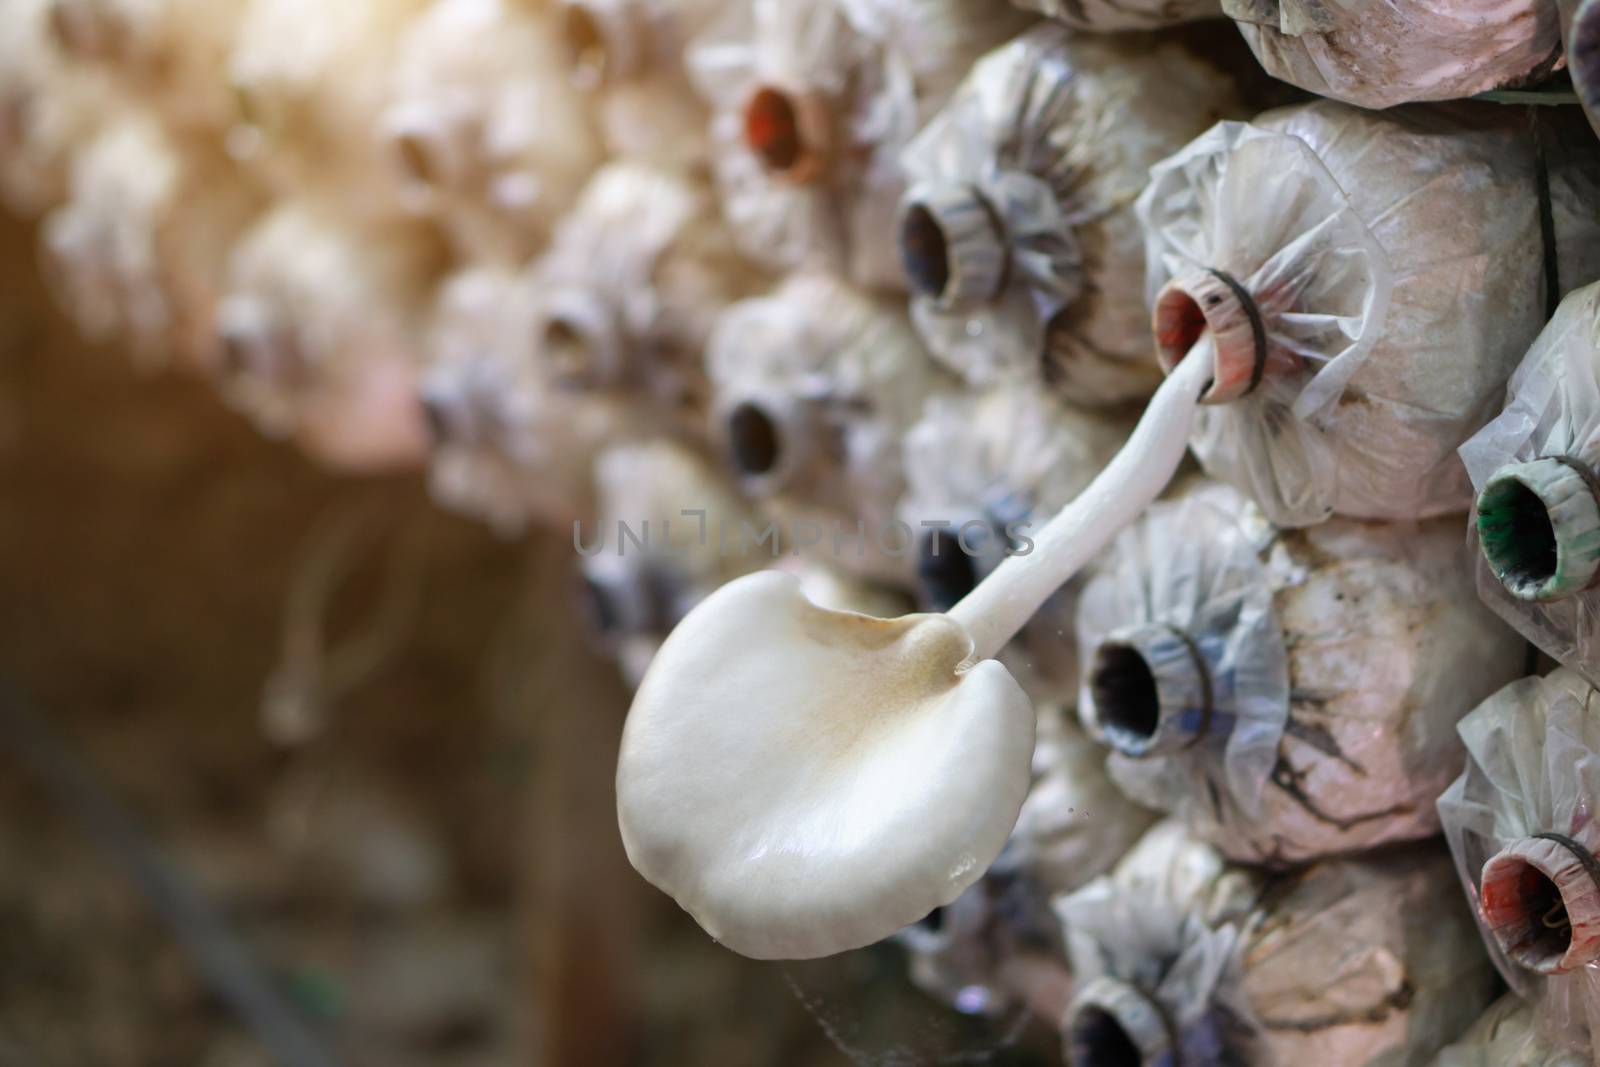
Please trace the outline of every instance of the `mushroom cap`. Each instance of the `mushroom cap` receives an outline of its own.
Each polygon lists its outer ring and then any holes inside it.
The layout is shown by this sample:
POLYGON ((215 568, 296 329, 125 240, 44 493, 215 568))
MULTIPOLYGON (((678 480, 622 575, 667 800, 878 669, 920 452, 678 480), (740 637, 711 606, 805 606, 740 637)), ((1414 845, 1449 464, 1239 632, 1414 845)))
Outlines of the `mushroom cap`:
POLYGON ((643 876, 676 899, 714 939, 752 958, 816 958, 872 944, 952 901, 979 878, 1002 850, 1028 790, 1036 718, 1028 696, 998 661, 974 661, 972 636, 948 616, 919 614, 889 620, 820 608, 805 598, 794 575, 767 570, 729 582, 692 611, 666 640, 636 694, 623 737, 617 782, 620 829, 630 860, 643 876))

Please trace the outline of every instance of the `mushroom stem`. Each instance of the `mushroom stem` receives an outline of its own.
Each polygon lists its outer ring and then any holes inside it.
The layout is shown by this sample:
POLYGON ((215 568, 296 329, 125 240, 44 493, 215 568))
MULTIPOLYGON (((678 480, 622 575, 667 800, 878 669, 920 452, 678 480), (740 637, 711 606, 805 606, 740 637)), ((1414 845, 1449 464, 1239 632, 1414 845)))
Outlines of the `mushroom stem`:
POLYGON ((1522 967, 1545 975, 1572 972, 1600 959, 1600 862, 1583 846, 1560 835, 1548 834, 1514 840, 1486 862, 1480 879, 1482 917, 1507 957, 1522 967))
POLYGON ((1553 601, 1583 593, 1600 578, 1600 503, 1595 476, 1583 460, 1548 457, 1502 467, 1489 478, 1479 496, 1477 524, 1483 557, 1510 595, 1525 601, 1553 601))
POLYGON ((1139 758, 1176 751, 1191 745, 1213 727, 1213 666, 1200 640, 1174 627, 1153 623, 1116 631, 1095 650, 1087 676, 1092 700, 1091 721, 1105 741, 1124 756, 1139 758))
POLYGON ((1009 254, 1001 221, 995 210, 975 187, 965 183, 929 182, 916 187, 907 195, 901 217, 899 244, 904 271, 913 289, 948 311, 976 307, 996 297, 1004 283, 1009 254))
POLYGON ((974 637, 974 656, 980 660, 994 657, 1055 591, 1069 581, 1152 502, 1167 485, 1184 456, 1198 398, 1212 381, 1214 358, 1209 334, 1205 334, 1152 398, 1129 440, 1092 483, 1038 532, 1030 550, 1011 555, 948 613, 974 637))
POLYGON ((1150 996, 1128 983, 1106 976, 1094 980, 1080 992, 1068 1014, 1065 1033, 1070 1062, 1077 1067, 1153 1067, 1175 1052, 1170 1023, 1162 1006, 1150 996))

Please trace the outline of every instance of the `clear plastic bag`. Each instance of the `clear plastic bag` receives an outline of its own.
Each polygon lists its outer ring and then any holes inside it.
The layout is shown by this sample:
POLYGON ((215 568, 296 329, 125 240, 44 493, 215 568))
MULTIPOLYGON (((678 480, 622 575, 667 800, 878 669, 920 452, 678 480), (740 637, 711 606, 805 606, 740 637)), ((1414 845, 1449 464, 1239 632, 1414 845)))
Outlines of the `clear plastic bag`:
POLYGON ((712 155, 725 215, 743 253, 773 269, 819 267, 843 273, 859 286, 900 289, 904 285, 894 248, 895 207, 904 188, 899 152, 978 56, 1017 29, 1021 16, 993 0, 817 0, 805 3, 757 0, 733 6, 690 48, 689 67, 696 86, 712 108, 712 155))
POLYGON ((754 569, 760 561, 725 549, 718 532, 748 517, 746 506, 702 458, 683 447, 661 440, 611 447, 600 454, 594 467, 599 528, 585 537, 583 570, 592 622, 631 686, 637 686, 661 642, 683 616, 720 585, 754 569))
POLYGON ((1449 879, 1449 857, 1439 845, 1429 844, 1379 858, 1323 862, 1271 885, 1245 937, 1242 953, 1246 993, 1278 1064, 1390 1065, 1423 1062, 1469 1027, 1500 990, 1492 969, 1476 940, 1471 916, 1460 900, 1441 890, 1449 879))
POLYGON ((1149 358, 1149 314, 1136 279, 1144 269, 1144 241, 1133 208, 1151 167, 1219 120, 1241 113, 1229 79, 1173 43, 1077 37, 1061 26, 1040 25, 980 60, 960 89, 907 148, 902 158, 910 188, 901 202, 900 249, 912 291, 912 317, 934 354, 975 384, 1044 378, 1069 401, 1085 405, 1110 405, 1147 397, 1160 381, 1159 370, 1149 358))
POLYGON ((228 57, 239 28, 243 3, 225 0, 48 0, 48 24, 53 45, 82 72, 107 77, 119 95, 130 94, 142 104, 160 110, 168 122, 181 131, 218 135, 234 117, 227 76, 228 57))
POLYGON ((402 202, 411 210, 438 218, 458 247, 471 256, 518 264, 543 244, 600 161, 601 144, 584 99, 564 75, 560 44, 551 21, 508 0, 436 0, 408 24, 397 45, 386 101, 379 120, 386 160, 400 185, 402 202))
POLYGON ((704 427, 708 391, 702 356, 716 319, 731 302, 758 289, 763 278, 739 257, 716 212, 708 187, 660 169, 632 163, 614 163, 597 172, 572 212, 561 222, 551 247, 529 267, 524 280, 525 303, 532 321, 525 328, 556 387, 627 394, 676 415, 697 433, 704 427))
POLYGON ((92 135, 107 103, 105 81, 69 67, 48 43, 46 17, 49 0, 11 0, 0 8, 0 205, 26 217, 39 214, 66 198, 71 157, 75 149, 92 135))
POLYGON ((1466 510, 1469 485, 1453 452, 1490 414, 1515 363, 1543 324, 1546 258, 1558 264, 1561 285, 1586 283, 1597 271, 1592 177, 1578 167, 1588 149, 1575 138, 1556 141, 1521 113, 1484 105, 1409 109, 1377 115, 1327 101, 1267 113, 1250 124, 1222 123, 1155 168, 1137 209, 1147 238, 1147 294, 1154 307, 1158 352, 1169 369, 1209 330, 1217 346, 1217 379, 1196 422, 1193 447, 1210 473, 1250 494, 1279 526, 1307 526, 1336 515, 1378 519, 1410 519, 1466 510), (1539 157, 1547 162, 1555 248, 1542 247, 1539 157))
MULTIPOLYGON (((947 611, 1011 552, 1026 550, 1025 537, 1079 494, 1120 448, 1129 430, 1126 421, 1075 410, 1033 387, 1021 384, 932 397, 905 439, 906 492, 898 513, 914 535, 918 596, 926 610, 947 611)), ((1072 706, 1077 698, 1077 648, 1072 636, 1079 582, 1059 591, 1002 654, 1002 659, 1035 699, 1072 706)))
POLYGON ((347 215, 368 218, 391 217, 400 209, 402 187, 376 133, 389 95, 397 49, 406 25, 422 11, 429 0, 247 0, 227 67, 237 120, 228 136, 228 150, 281 195, 295 195, 309 189, 338 202, 347 215))
POLYGON ((427 437, 421 409, 416 402, 416 377, 421 361, 420 316, 441 266, 441 251, 430 233, 406 227, 353 225, 329 202, 305 198, 280 202, 252 225, 234 249, 227 267, 226 292, 217 313, 220 383, 224 396, 269 436, 294 438, 317 458, 338 468, 371 469, 411 466, 425 457, 427 437))
POLYGON ((1095 31, 1134 30, 1149 30, 1193 21, 1222 17, 1221 0, 1011 0, 1018 6, 1063 22, 1075 29, 1095 31))
POLYGON ((1416 101, 1455 100, 1491 90, 1540 81, 1564 63, 1555 10, 1543 0, 1462 0, 1395 3, 1388 0, 1220 0, 1223 12, 1236 21, 1246 42, 1269 74, 1313 93, 1366 108, 1379 109, 1416 101))
POLYGON ((703 102, 694 94, 685 65, 686 44, 707 30, 726 6, 721 0, 561 0, 560 11, 564 41, 573 82, 589 96, 597 112, 607 150, 611 155, 679 169, 700 168, 709 164, 708 115, 703 102))
POLYGON ((811 549, 849 571, 894 582, 909 577, 913 562, 910 532, 896 527, 895 504, 905 492, 902 437, 920 414, 926 397, 950 384, 922 348, 902 309, 891 299, 871 296, 825 274, 792 276, 770 294, 734 304, 718 319, 707 348, 706 364, 713 391, 713 438, 724 449, 743 489, 778 523, 779 535, 766 548, 778 556, 811 540, 811 549))
POLYGON ((1589 483, 1593 466, 1600 458, 1600 287, 1597 283, 1569 294, 1509 381, 1505 409, 1459 449, 1461 457, 1480 497, 1468 534, 1480 593, 1487 604, 1544 652, 1593 681, 1600 681, 1600 595, 1592 587, 1600 556, 1595 552, 1593 530, 1600 528, 1600 506, 1589 483))
POLYGON ((1557 6, 1560 14, 1562 40, 1574 89, 1578 94, 1591 126, 1600 134, 1600 4, 1590 0, 1558 0, 1557 6))
POLYGON ((1053 894, 1073 890, 1112 868, 1155 821, 1158 816, 1130 802, 1105 773, 1104 750, 1069 719, 1070 711, 1054 704, 1036 704, 1039 720, 1034 758, 1034 780, 1008 844, 1010 863, 1053 894))
POLYGON ((216 343, 215 317, 228 255, 261 206, 258 196, 210 144, 172 134, 154 111, 132 108, 112 114, 73 158, 70 199, 46 218, 39 233, 44 274, 58 300, 86 336, 97 342, 124 341, 142 365, 155 367, 177 360, 194 368, 214 366, 216 343))
POLYGON ((1461 723, 1460 732, 1470 754, 1465 771, 1437 802, 1465 894, 1480 918, 1484 939, 1499 970, 1513 990, 1536 1007, 1538 1036, 1552 1047, 1576 1049, 1600 1057, 1600 881, 1593 854, 1600 849, 1600 826, 1593 815, 1600 796, 1600 702, 1594 689, 1573 671, 1559 670, 1547 677, 1519 679, 1488 699, 1461 723))
POLYGON ((536 522, 570 525, 594 517, 593 464, 604 445, 627 440, 635 426, 647 432, 656 425, 648 419, 632 419, 626 406, 608 397, 581 396, 553 391, 535 355, 532 336, 525 330, 524 279, 506 268, 477 267, 457 272, 440 284, 427 334, 427 367, 422 377, 420 400, 431 430, 430 492, 441 505, 483 519, 508 537, 536 522))
POLYGON ((1220 857, 1198 855, 1167 823, 1158 826, 1113 874, 1057 901, 1080 991, 1064 1027, 1069 1052, 1090 1063, 1130 1044, 1149 1064, 1173 1053, 1185 1062, 1379 1065, 1420 1062, 1465 1030, 1493 997, 1493 973, 1474 942, 1471 918, 1459 903, 1441 902, 1438 885, 1448 874, 1448 858, 1429 846, 1376 862, 1327 861, 1295 874, 1274 877, 1220 866, 1220 857), (1154 837, 1163 838, 1168 851, 1147 847, 1154 837))
POLYGON ((1179 816, 1236 860, 1281 865, 1430 836, 1439 826, 1431 802, 1458 772, 1463 754, 1454 727, 1466 710, 1522 671, 1523 650, 1478 602, 1459 553, 1456 520, 1384 525, 1337 521, 1299 532, 1275 531, 1252 505, 1226 486, 1210 485, 1154 507, 1121 537, 1111 558, 1080 596, 1078 631, 1083 677, 1079 708, 1086 726, 1115 749, 1107 761, 1112 778, 1136 801, 1179 816))
POLYGON ((1537 1009, 1513 994, 1508 994, 1499 1000, 1457 1041, 1441 1052, 1431 1067, 1589 1067, 1593 1061, 1585 1054, 1555 1048, 1537 1033, 1537 1009))
POLYGON ((1111 873, 1054 900, 1055 910, 1063 926, 1071 969, 1077 985, 1076 999, 1061 1022, 1068 1060, 1075 1063, 1117 1062, 1113 1051, 1132 1047, 1139 1063, 1160 1063, 1164 1058, 1205 1063, 1259 1063, 1262 1039, 1245 995, 1240 957, 1241 921, 1248 915, 1260 891, 1260 875, 1229 869, 1217 851, 1187 836, 1180 824, 1168 820, 1151 829, 1111 873))

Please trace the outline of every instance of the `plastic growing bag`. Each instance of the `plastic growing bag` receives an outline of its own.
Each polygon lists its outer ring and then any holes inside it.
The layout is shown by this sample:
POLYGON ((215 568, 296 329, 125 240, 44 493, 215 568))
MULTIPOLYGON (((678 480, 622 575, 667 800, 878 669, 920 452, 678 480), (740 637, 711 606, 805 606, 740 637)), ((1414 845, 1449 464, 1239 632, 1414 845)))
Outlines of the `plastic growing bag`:
POLYGON ((119 94, 132 94, 141 104, 160 110, 168 122, 185 131, 216 135, 233 119, 233 108, 228 85, 228 57, 239 28, 243 3, 214 0, 45 0, 53 45, 82 71, 110 78, 119 94))
POLYGON ((690 85, 685 64, 686 45, 705 31, 725 8, 723 0, 562 0, 559 7, 567 59, 574 84, 587 94, 596 110, 609 154, 681 169, 708 164, 707 112, 690 85))
POLYGON ((554 383, 561 388, 629 394, 680 417, 697 431, 704 425, 708 389, 703 370, 704 349, 716 319, 733 300, 748 295, 762 280, 737 254, 704 185, 663 170, 632 163, 614 163, 597 172, 572 212, 561 222, 551 248, 526 271, 523 296, 532 321, 525 329, 554 383))
POLYGON ((1475 518, 1469 530, 1481 596, 1493 609, 1549 655, 1593 681, 1600 680, 1600 594, 1593 591, 1600 568, 1600 548, 1594 543, 1600 528, 1600 498, 1596 494, 1594 464, 1600 461, 1600 287, 1598 283, 1569 294, 1510 380, 1505 409, 1461 448, 1460 455, 1479 494, 1475 518))
POLYGON ((1575 671, 1559 670, 1547 677, 1519 679, 1487 700, 1461 723, 1460 732, 1470 754, 1465 772, 1439 800, 1439 810, 1467 897, 1478 914, 1491 955, 1513 990, 1537 1007, 1540 1037, 1552 1046, 1579 1049, 1600 1057, 1600 868, 1593 855, 1600 850, 1600 826, 1593 815, 1600 796, 1600 696, 1575 671))
POLYGON ((48 43, 46 17, 49 0, 11 0, 0 8, 0 205, 21 215, 35 216, 66 197, 72 151, 91 136, 107 103, 104 81, 68 66, 48 43))
POLYGON ((1554 142, 1520 113, 1483 105, 1370 114, 1329 101, 1270 112, 1250 124, 1222 123, 1155 169, 1137 208, 1147 238, 1147 295, 1153 303, 1159 355, 1169 369, 1209 330, 1217 351, 1217 380, 1196 423, 1193 446, 1209 473, 1251 494, 1278 526, 1307 526, 1334 516, 1408 520, 1466 509, 1469 487, 1453 451, 1488 418, 1513 367, 1544 322, 1547 260, 1558 265, 1561 285, 1582 284, 1595 275, 1594 177, 1577 166, 1577 139, 1554 142), (1541 235, 1541 174, 1547 172, 1555 242, 1547 249, 1541 235))
POLYGON ((1095 31, 1147 30, 1221 16, 1221 0, 1011 0, 1018 6, 1063 22, 1075 29, 1095 31))
MULTIPOLYGON (((1448 861, 1441 851, 1423 848, 1379 862, 1331 861, 1276 879, 1239 870, 1213 876, 1206 894, 1184 896, 1158 875, 1130 885, 1131 856, 1112 874, 1057 902, 1080 991, 1063 1029, 1074 1064, 1129 1063, 1116 1050, 1135 1049, 1142 1062, 1244 1063, 1379 1065, 1420 1062, 1464 1030, 1492 998, 1492 972, 1476 946, 1467 909, 1440 899, 1439 882, 1448 877, 1448 861)), ((1171 833, 1166 823, 1151 834, 1171 833)))
POLYGON ((1114 747, 1107 766, 1114 780, 1138 802, 1178 815, 1234 859, 1280 865, 1432 835, 1439 828, 1432 801, 1458 772, 1462 756, 1454 726, 1469 708, 1521 672, 1523 650, 1478 602, 1459 553, 1456 520, 1385 525, 1338 521, 1297 533, 1274 530, 1252 505, 1226 486, 1210 485, 1157 506, 1119 538, 1113 557, 1080 596, 1078 624, 1083 680, 1079 709, 1087 727, 1114 747))
POLYGON ((175 357, 194 367, 215 362, 215 316, 226 264, 233 245, 259 209, 259 199, 223 157, 198 139, 173 136, 155 112, 136 108, 113 113, 73 158, 70 200, 46 217, 40 235, 44 273, 57 298, 87 337, 98 342, 124 340, 144 365, 161 365, 175 357))
POLYGON ((921 346, 902 310, 891 300, 872 297, 828 275, 806 274, 790 278, 770 294, 731 305, 714 327, 705 357, 713 391, 713 437, 722 445, 745 492, 758 499, 783 528, 767 549, 778 556, 807 541, 829 560, 852 572, 893 580, 909 575, 913 560, 910 531, 895 528, 894 504, 904 492, 902 438, 922 410, 924 398, 947 383, 921 346))
POLYGON ((1561 23, 1561 35, 1572 81, 1591 126, 1600 134, 1600 4, 1590 0, 1558 0, 1561 23))
POLYGON ((736 5, 690 48, 689 67, 697 87, 712 108, 712 157, 725 214, 741 250, 769 268, 822 267, 845 274, 858 285, 899 289, 903 284, 894 251, 895 208, 904 186, 899 161, 900 151, 977 57, 1018 29, 1018 14, 994 0, 755 0, 736 5))
POLYGON ((1068 1062, 1087 1065, 1139 1062, 1257 1063, 1262 1042, 1242 988, 1239 922, 1248 915, 1260 891, 1260 875, 1229 869, 1217 851, 1187 836, 1180 824, 1168 820, 1151 829, 1109 874, 1053 901, 1063 927, 1071 970, 1077 984, 1075 1000, 1061 1021, 1068 1062))
POLYGON ((510 270, 481 267, 459 271, 440 284, 427 334, 427 363, 420 389, 420 406, 426 413, 431 433, 430 492, 443 506, 484 519, 503 534, 515 535, 533 521, 568 525, 594 517, 593 464, 602 447, 626 440, 636 426, 645 433, 658 425, 654 420, 633 418, 625 405, 608 398, 553 391, 535 356, 532 336, 526 330, 523 280, 510 270))
POLYGON ((1460 99, 1490 90, 1539 81, 1562 65, 1562 49, 1555 9, 1543 0, 1452 0, 1448 2, 1393 3, 1388 0, 1220 0, 1224 12, 1236 21, 1247 43, 1270 75, 1316 94, 1375 110, 1409 102, 1460 99))
POLYGON ((722 584, 755 568, 759 561, 728 550, 718 533, 747 517, 746 507, 701 457, 679 445, 661 439, 613 447, 600 454, 594 466, 599 529, 581 539, 584 577, 593 621, 600 636, 618 662, 629 686, 637 686, 661 642, 687 611, 722 584))
POLYGON ((271 436, 293 436, 315 456, 335 466, 362 469, 410 465, 425 456, 426 434, 415 392, 421 352, 416 340, 420 315, 440 266, 440 250, 429 233, 402 226, 371 227, 352 223, 327 201, 283 200, 253 224, 234 249, 227 267, 227 290, 217 313, 223 395, 271 436))
POLYGON ((563 74, 559 42, 550 21, 508 0, 436 0, 406 27, 398 43, 386 104, 380 116, 380 136, 407 208, 438 218, 460 248, 472 256, 519 264, 542 245, 600 160, 600 143, 584 100, 563 74))
POLYGON ((1105 872, 1120 860, 1158 816, 1128 801, 1106 774, 1104 750, 1068 718, 1071 712, 1054 704, 1037 704, 1039 721, 1034 758, 1034 780, 1007 847, 1011 862, 1052 893, 1070 891, 1105 872))
POLYGON ((389 96, 397 46, 407 24, 426 6, 428 0, 248 0, 227 66, 238 122, 227 138, 230 152, 257 172, 277 191, 287 196, 315 188, 321 196, 338 199, 345 213, 376 218, 396 213, 401 187, 382 151, 379 120, 389 96))
POLYGON ((1007 378, 1049 382, 1072 402, 1087 405, 1115 404, 1148 396, 1161 378, 1149 355, 1149 316, 1140 288, 1128 283, 1143 272, 1145 250, 1133 206, 1153 166, 1218 120, 1240 112, 1229 80, 1173 43, 1077 37, 1061 26, 1041 25, 980 60, 959 91, 908 147, 902 158, 910 187, 901 202, 900 248, 911 290, 913 320, 934 354, 976 385, 1007 378))
POLYGON ((895 935, 910 957, 910 976, 917 986, 963 1014, 999 1016, 1045 999, 1061 1005, 1071 982, 1063 962, 1060 928, 1052 913, 1048 891, 1014 860, 1009 845, 985 876, 950 903, 895 935))
POLYGON ((1513 994, 1508 994, 1499 1000, 1457 1041, 1442 1051, 1431 1067, 1589 1067, 1593 1061, 1583 1053, 1557 1048, 1538 1034, 1538 1009, 1513 994))
MULTIPOLYGON (((1123 421, 1074 410, 1035 388, 1021 384, 933 397, 905 438, 906 493, 898 513, 914 536, 919 599, 927 610, 947 611, 1009 553, 1027 551, 1027 535, 1075 497, 1091 482, 1126 439, 1128 426, 1123 421)), ((1001 657, 1035 698, 1073 705, 1077 696, 1077 661, 1072 629, 1079 583, 1058 592, 1001 657)))

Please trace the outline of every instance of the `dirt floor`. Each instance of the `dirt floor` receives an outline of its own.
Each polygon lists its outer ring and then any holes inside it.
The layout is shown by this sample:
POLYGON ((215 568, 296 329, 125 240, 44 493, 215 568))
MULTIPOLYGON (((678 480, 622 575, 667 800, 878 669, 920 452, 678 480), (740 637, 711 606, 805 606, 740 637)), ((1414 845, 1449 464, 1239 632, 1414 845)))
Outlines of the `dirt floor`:
POLYGON ((835 1037, 881 1065, 937 1062, 993 1042, 905 990, 897 960, 880 951, 812 970, 748 963, 718 948, 628 869, 616 838, 610 779, 627 694, 592 650, 574 600, 570 547, 553 533, 513 545, 431 507, 418 476, 361 482, 337 480, 259 436, 194 379, 134 373, 120 352, 86 347, 49 307, 34 274, 30 230, 0 218, 0 1067, 252 1067, 272 1063, 260 1028, 247 1025, 164 925, 113 850, 153 848, 223 917, 338 1063, 379 1067, 553 1064, 833 1065, 848 1062, 835 1037), (91 782, 50 786, 29 763, 27 724, 2 711, 21 696, 50 738, 81 756, 91 782), (71 812, 84 790, 109 792, 137 824, 103 826, 98 843, 71 812))

